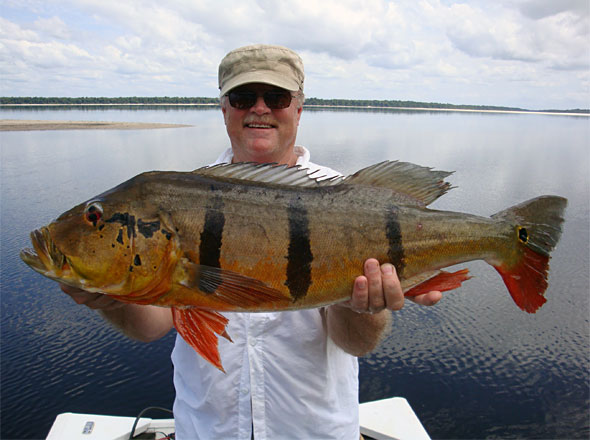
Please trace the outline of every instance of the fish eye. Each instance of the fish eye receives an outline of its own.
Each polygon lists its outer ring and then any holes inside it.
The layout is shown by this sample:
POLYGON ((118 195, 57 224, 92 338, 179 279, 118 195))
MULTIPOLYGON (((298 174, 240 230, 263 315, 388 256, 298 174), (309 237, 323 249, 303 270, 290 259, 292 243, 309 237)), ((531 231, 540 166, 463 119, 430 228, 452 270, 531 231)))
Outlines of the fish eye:
POLYGON ((91 202, 87 204, 84 213, 84 219, 95 226, 99 220, 103 217, 103 210, 101 205, 97 202, 91 202))

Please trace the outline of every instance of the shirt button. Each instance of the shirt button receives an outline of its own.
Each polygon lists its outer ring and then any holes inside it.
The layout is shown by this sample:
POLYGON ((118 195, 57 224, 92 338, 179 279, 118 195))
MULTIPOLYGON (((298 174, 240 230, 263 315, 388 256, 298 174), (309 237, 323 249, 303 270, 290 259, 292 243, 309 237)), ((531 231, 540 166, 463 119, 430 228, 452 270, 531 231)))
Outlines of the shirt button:
POLYGON ((250 344, 252 347, 256 346, 257 342, 257 339, 253 339, 255 338, 251 339, 250 340, 250 344))
POLYGON ((249 393, 249 389, 247 388, 242 388, 241 392, 245 395, 249 393))

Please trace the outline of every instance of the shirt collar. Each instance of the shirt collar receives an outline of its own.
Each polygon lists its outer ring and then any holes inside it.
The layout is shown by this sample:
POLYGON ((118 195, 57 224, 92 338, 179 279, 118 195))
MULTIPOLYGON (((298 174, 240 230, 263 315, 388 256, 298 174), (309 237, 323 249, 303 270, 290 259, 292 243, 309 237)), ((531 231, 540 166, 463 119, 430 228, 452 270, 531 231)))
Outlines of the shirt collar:
MULTIPOLYGON (((304 167, 308 167, 310 160, 310 153, 308 149, 302 146, 294 146, 294 152, 297 157, 296 165, 304 167)), ((216 161, 210 165, 215 165, 223 163, 231 163, 233 158, 233 152, 232 148, 228 148, 218 157, 216 161)))

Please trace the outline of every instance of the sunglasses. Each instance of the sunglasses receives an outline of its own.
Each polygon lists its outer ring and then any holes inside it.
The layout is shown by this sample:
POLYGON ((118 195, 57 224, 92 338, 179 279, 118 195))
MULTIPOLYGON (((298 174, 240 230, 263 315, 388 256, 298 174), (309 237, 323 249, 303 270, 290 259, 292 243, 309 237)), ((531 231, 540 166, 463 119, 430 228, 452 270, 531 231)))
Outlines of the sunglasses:
MULTIPOLYGON (((254 91, 244 90, 240 91, 230 91, 227 95, 231 106, 237 109, 244 110, 248 109, 255 105, 260 94, 254 91)), ((262 96, 267 107, 271 109, 283 109, 290 106, 292 98, 291 92, 287 90, 273 90, 263 92, 262 96)))

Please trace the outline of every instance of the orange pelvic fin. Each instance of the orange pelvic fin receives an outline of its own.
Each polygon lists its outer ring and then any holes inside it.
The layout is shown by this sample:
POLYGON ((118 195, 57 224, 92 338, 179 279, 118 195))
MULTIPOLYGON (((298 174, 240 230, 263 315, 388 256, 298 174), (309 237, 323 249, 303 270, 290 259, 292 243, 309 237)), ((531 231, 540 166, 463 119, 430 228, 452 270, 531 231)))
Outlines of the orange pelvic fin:
POLYGON ((186 342, 198 352, 201 356, 212 364, 221 371, 225 373, 221 361, 218 349, 218 335, 222 336, 232 342, 225 329, 228 319, 216 312, 204 310, 196 308, 188 308, 184 309, 172 308, 174 324, 177 330, 186 342))
POLYGON ((455 289, 461 286, 462 282, 471 278, 468 269, 464 269, 451 273, 444 271, 439 271, 436 275, 417 285, 404 293, 405 296, 410 297, 427 293, 431 291, 441 291, 441 292, 455 289))
POLYGON ((519 308, 529 313, 535 313, 546 301, 544 294, 547 287, 547 277, 549 266, 549 257, 544 255, 539 254, 530 249, 525 247, 523 253, 523 257, 521 261, 513 267, 507 267, 500 265, 494 267, 500 274, 514 301, 519 308))

